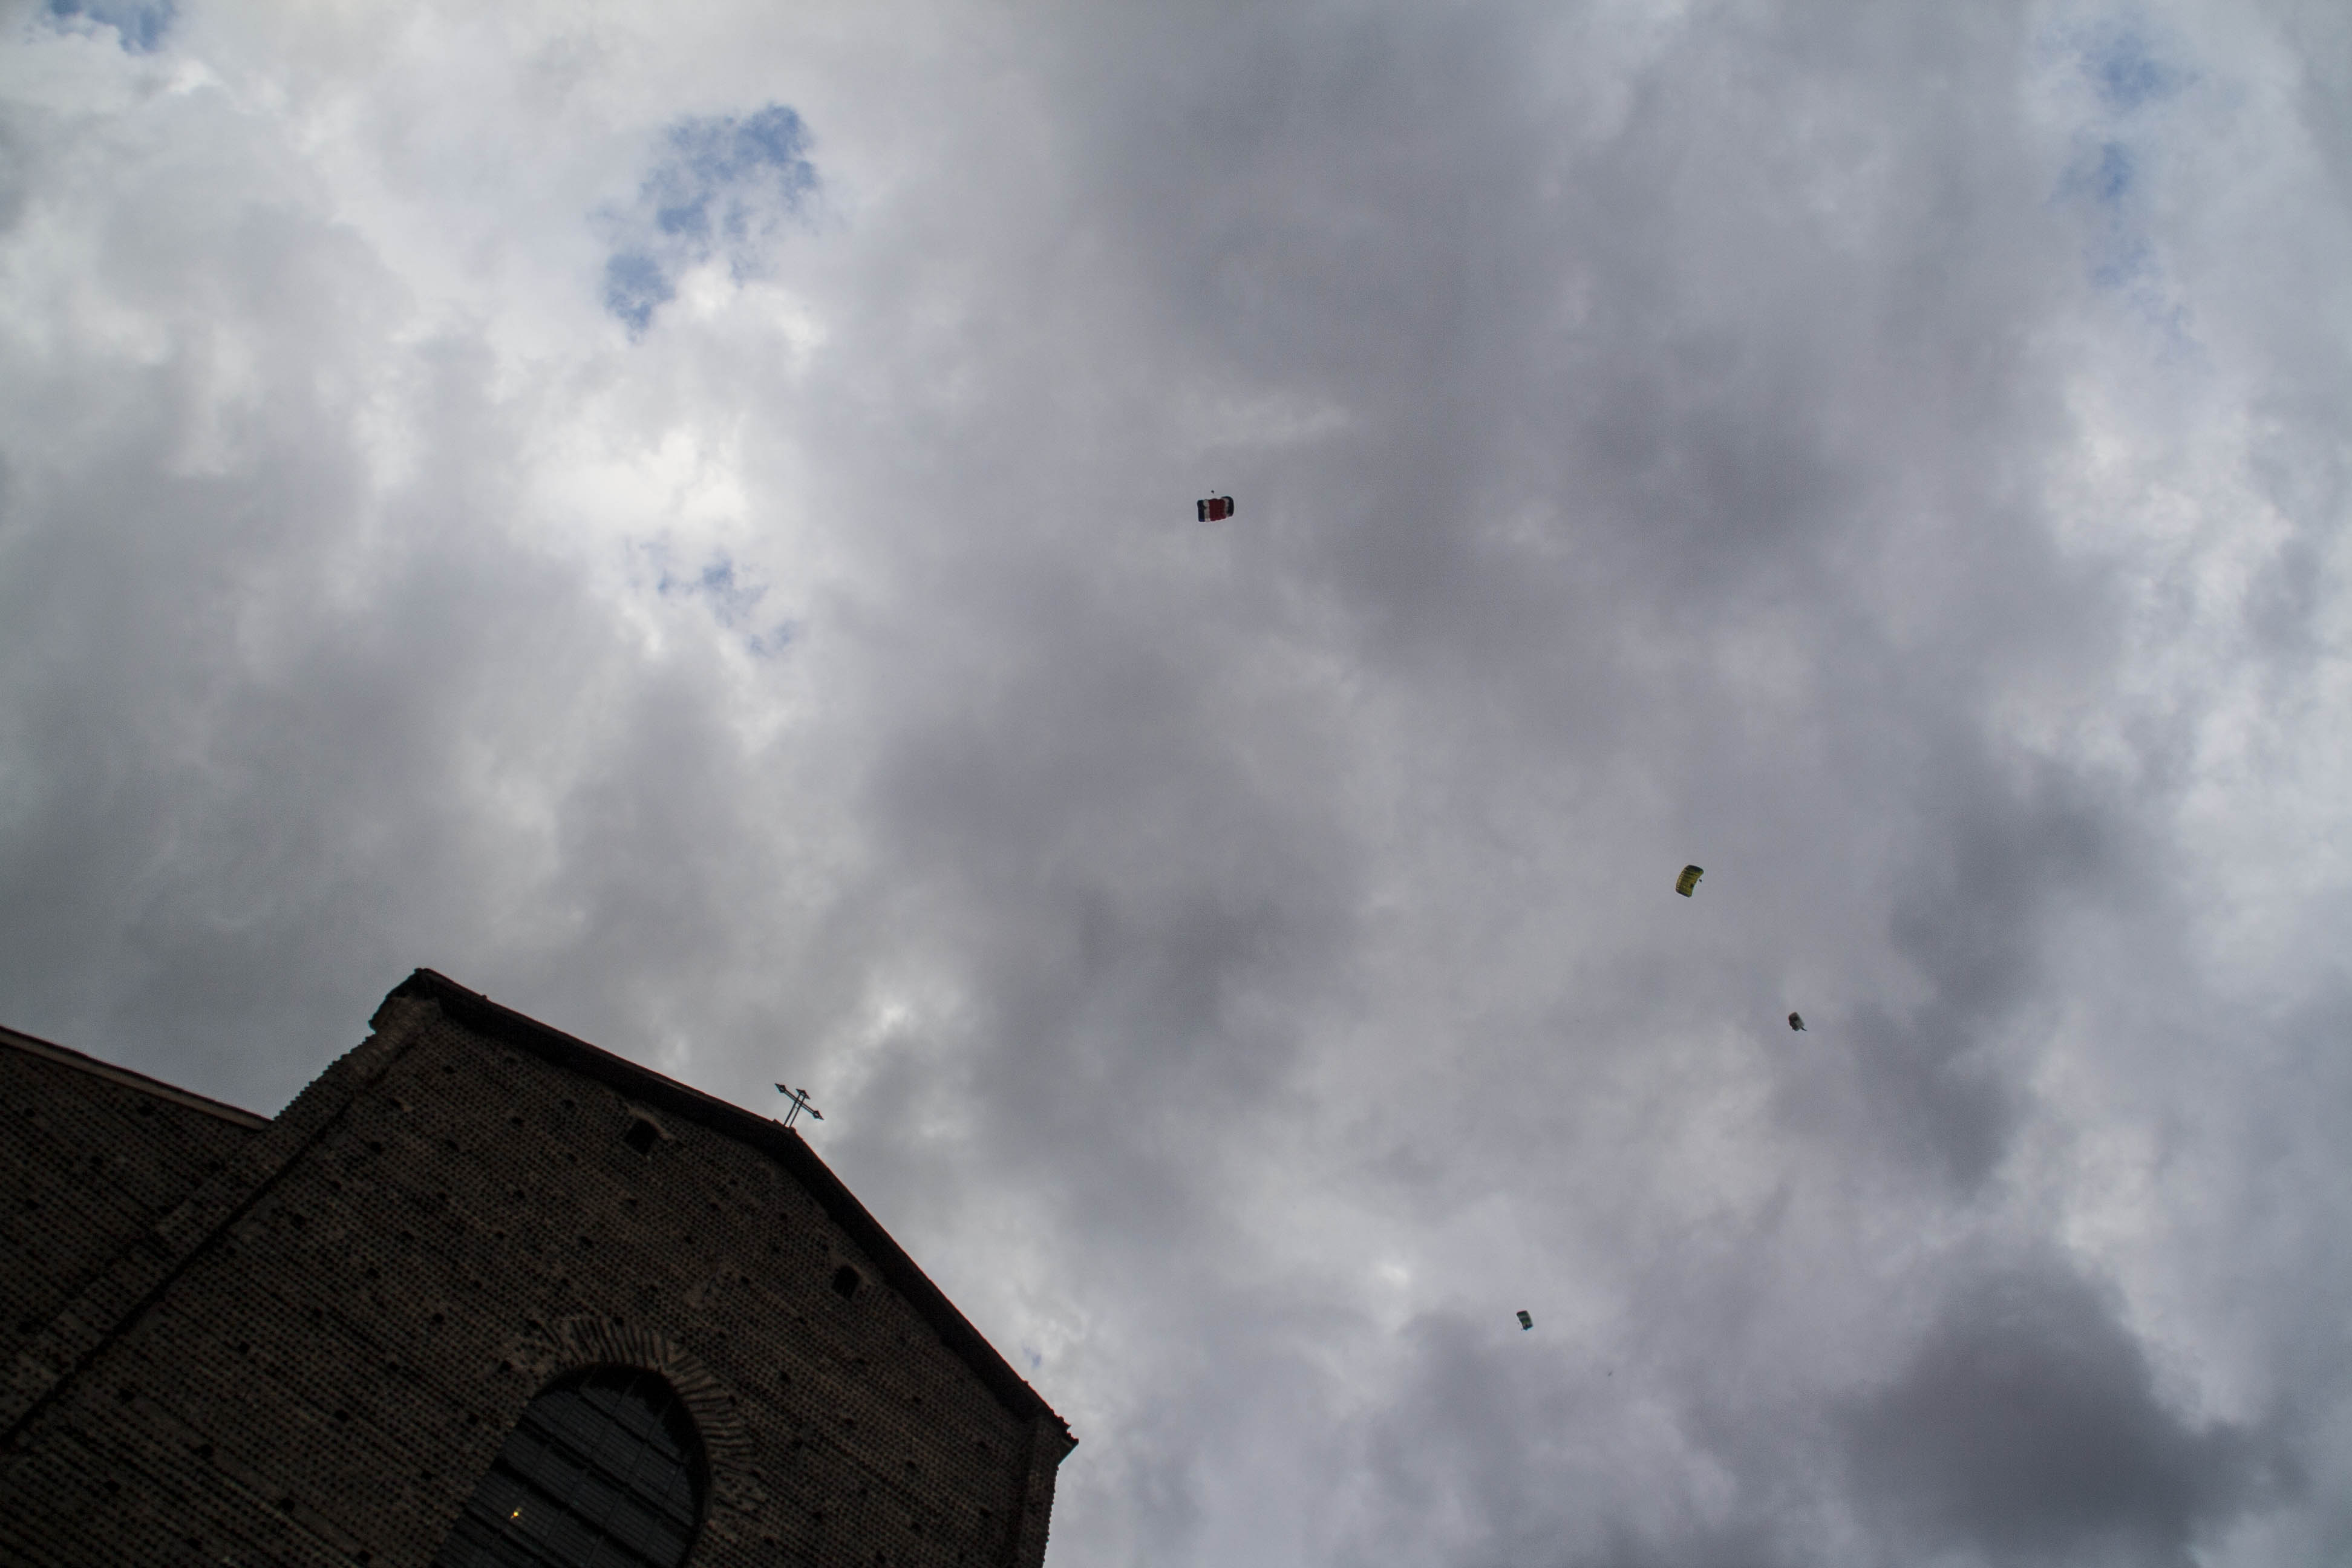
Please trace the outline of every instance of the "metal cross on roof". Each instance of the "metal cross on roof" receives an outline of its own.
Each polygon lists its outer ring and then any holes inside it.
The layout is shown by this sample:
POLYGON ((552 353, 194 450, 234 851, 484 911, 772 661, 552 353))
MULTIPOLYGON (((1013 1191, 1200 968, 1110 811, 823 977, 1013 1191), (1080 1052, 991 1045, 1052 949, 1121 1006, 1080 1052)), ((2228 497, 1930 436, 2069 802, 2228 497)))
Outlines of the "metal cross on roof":
POLYGON ((804 1110, 815 1120, 823 1120, 822 1112, 809 1101, 809 1095, 807 1089, 793 1090, 781 1082, 774 1085, 779 1092, 784 1094, 792 1103, 782 1121, 785 1127, 790 1128, 798 1115, 804 1110))

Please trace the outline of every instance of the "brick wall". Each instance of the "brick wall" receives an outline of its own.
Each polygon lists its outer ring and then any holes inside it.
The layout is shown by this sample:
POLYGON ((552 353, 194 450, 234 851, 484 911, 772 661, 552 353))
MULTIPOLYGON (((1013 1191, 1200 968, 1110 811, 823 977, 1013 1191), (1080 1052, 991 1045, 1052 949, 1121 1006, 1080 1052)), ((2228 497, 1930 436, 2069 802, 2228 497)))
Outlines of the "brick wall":
POLYGON ((794 1137, 635 1069, 557 1058, 452 1016, 434 995, 394 996, 371 1041, 337 1064, 160 1226, 160 1239, 119 1258, 23 1356, 0 1409, 0 1558, 29 1563, 425 1563, 527 1401, 563 1369, 614 1359, 656 1366, 688 1396, 710 1451, 713 1487, 692 1563, 1037 1566, 1066 1428, 978 1340, 794 1137), (643 1154, 624 1138, 640 1121, 659 1132, 643 1154), (848 1297, 834 1287, 845 1267, 859 1280, 848 1297))
POLYGON ((35 1332, 72 1296, 230 1157, 266 1121, 206 1101, 37 1038, 0 1028, 0 1320, 12 1347, 35 1332))

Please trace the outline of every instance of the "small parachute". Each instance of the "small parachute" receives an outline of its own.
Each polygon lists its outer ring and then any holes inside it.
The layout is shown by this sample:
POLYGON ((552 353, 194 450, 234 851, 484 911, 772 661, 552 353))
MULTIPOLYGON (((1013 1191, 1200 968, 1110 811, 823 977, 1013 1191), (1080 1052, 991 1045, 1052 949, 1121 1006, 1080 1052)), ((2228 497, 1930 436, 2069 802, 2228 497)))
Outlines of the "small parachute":
POLYGON ((1519 1324, 1523 1331, 1530 1330, 1532 1326, 1532 1321, 1530 1313, 1525 1310, 1519 1310, 1517 1314, 1519 1324))
POLYGON ((1201 521, 1216 521, 1232 518, 1235 513, 1235 505, 1231 496, 1212 496, 1197 501, 1197 519, 1201 521))
POLYGON ((1789 1026, 1793 1032, 1803 1032, 1807 1029, 1799 1013, 1792 1011, 1788 1016, 1789 1026))
POLYGON ((1675 891, 1685 898, 1691 897, 1703 873, 1702 868, 1695 865, 1685 865, 1675 882, 1675 891))

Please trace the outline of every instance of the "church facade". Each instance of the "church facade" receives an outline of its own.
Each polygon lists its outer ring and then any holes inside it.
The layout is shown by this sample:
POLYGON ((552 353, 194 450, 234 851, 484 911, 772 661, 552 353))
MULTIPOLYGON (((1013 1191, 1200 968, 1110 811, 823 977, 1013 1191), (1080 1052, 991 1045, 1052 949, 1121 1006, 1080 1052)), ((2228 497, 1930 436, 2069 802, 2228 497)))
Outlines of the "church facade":
POLYGON ((1067 1427, 940 1293, 793 1131, 653 1073, 421 970, 385 998, 370 1036, 269 1120, 1 1029, 0 1302, 15 1348, 0 1402, 0 1561, 24 1564, 407 1564, 448 1568, 769 1564, 1039 1568, 1067 1427))

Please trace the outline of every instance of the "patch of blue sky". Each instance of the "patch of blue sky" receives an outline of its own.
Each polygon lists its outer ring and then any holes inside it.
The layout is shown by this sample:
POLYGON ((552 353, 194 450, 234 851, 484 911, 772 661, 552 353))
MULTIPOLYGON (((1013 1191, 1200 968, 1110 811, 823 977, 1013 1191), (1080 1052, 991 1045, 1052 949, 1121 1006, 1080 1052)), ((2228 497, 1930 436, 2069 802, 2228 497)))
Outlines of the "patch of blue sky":
POLYGON ((808 156, 809 133, 796 111, 773 103, 748 116, 692 117, 677 121, 664 131, 660 153, 629 207, 601 214, 614 240, 605 274, 605 306, 636 335, 646 330, 657 310, 676 297, 677 279, 687 269, 722 257, 738 283, 765 270, 773 239, 787 223, 802 217, 819 181, 808 156))
POLYGON ((53 24, 64 28, 85 24, 114 28, 124 50, 144 53, 159 48, 176 16, 176 0, 47 0, 46 10, 53 24))
POLYGON ((2146 19, 2134 11, 2084 24, 2059 27, 2047 37, 2060 69, 2076 83, 2076 153, 2059 177, 2053 201, 2076 209, 2087 221, 2085 275, 2094 289, 2123 296, 2158 321, 2168 336, 2179 337, 2187 317, 2177 301, 2168 299, 2158 247, 2149 221, 2174 100, 2198 81, 2200 73, 2164 46, 2146 19))
POLYGON ((2132 190, 2137 175, 2137 162, 2129 149, 2118 142, 2109 142, 2101 146, 2098 161, 2089 178, 2090 192, 2095 200, 2109 205, 2117 205, 2132 190))
POLYGON ((2148 38, 2139 26, 2113 23, 2092 30, 2084 38, 2080 56, 2081 69, 2102 103, 2111 111, 2128 112, 2179 94, 2193 79, 2192 73, 2159 59, 2150 52, 2148 38))
POLYGON ((2161 252, 2148 227, 2147 214, 2148 174, 2147 155, 2116 140, 2091 142, 2061 179, 2055 200, 2074 206, 2086 221, 2084 264, 2086 279, 2094 289, 2111 297, 2154 331, 2160 354, 2178 363, 2197 363, 2201 353, 2191 330, 2191 313, 2166 275, 2161 252))
POLYGON ((2108 140, 2090 145, 2062 177, 2056 195, 2060 201, 2085 208, 2090 224, 2086 266, 2091 283, 2103 289, 2116 289, 2155 276, 2158 258, 2141 210, 2141 156, 2122 142, 2108 140))
POLYGON ((632 334, 641 333, 649 324, 654 311, 675 297, 675 286, 660 261, 646 250, 629 250, 615 253, 607 261, 604 301, 607 309, 631 328, 632 334))
POLYGON ((664 597, 701 599, 720 626, 741 637, 746 648, 756 657, 767 658, 782 652, 797 636, 797 625, 786 618, 761 629, 756 626, 756 616, 768 591, 765 586, 739 580, 735 563, 720 554, 694 575, 679 575, 664 568, 656 584, 656 591, 664 597))
POLYGON ((2107 243, 2097 246, 2090 260, 2089 277, 2094 285, 2104 289, 2119 289, 2140 279, 2153 279, 2158 271, 2153 246, 2142 237, 2131 235, 2110 236, 2107 243))

